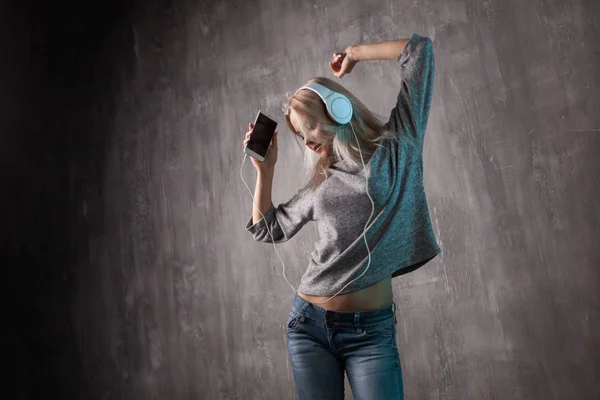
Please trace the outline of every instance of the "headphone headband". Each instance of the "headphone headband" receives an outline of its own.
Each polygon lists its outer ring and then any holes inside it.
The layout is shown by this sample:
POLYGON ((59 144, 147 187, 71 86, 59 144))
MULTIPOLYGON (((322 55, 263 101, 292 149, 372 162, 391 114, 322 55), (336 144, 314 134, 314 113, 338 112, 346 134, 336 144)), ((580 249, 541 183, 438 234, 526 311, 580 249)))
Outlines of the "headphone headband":
POLYGON ((297 90, 295 93, 297 93, 301 90, 306 89, 310 90, 317 94, 324 102, 329 115, 334 121, 340 124, 345 124, 350 122, 353 112, 352 106, 348 98, 344 95, 334 91, 318 83, 308 83, 297 90))

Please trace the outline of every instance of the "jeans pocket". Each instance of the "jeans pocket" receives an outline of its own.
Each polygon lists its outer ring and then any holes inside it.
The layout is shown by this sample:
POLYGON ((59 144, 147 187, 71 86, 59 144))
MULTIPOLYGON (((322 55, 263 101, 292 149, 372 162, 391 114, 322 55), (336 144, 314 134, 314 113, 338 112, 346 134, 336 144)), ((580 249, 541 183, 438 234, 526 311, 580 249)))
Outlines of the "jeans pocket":
POLYGON ((294 313, 290 313, 287 320, 286 325, 287 332, 292 332, 296 330, 300 322, 302 322, 303 318, 303 317, 294 313))
POLYGON ((384 336, 395 337, 396 331, 395 321, 393 315, 392 317, 380 323, 372 325, 367 325, 362 328, 361 336, 371 337, 380 336, 384 336))

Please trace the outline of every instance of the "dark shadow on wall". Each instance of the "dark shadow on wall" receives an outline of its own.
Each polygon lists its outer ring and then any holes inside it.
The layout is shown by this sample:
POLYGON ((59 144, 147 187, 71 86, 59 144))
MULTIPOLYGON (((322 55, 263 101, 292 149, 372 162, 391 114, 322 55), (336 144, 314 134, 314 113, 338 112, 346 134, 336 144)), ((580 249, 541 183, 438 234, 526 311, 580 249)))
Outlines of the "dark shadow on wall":
POLYGON ((132 53, 131 6, 129 2, 72 2, 13 3, 0 5, 0 46, 3 54, 0 66, 0 174, 2 193, 0 197, 3 288, 5 316, 3 342, 9 371, 6 399, 75 399, 85 392, 84 383, 95 378, 84 370, 71 312, 78 279, 88 266, 88 238, 102 231, 102 214, 104 207, 101 188, 108 144, 111 136, 111 122, 120 82, 132 73, 132 53), (118 41, 113 36, 115 31, 119 33, 118 41))

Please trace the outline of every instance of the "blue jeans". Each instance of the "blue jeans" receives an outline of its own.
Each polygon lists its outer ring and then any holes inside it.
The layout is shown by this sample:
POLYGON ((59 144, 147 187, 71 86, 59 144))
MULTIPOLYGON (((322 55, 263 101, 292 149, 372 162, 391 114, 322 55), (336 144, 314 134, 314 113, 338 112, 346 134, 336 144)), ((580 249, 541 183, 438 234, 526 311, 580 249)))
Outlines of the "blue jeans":
POLYGON ((396 326, 395 303, 386 308, 373 311, 341 312, 327 310, 308 302, 296 295, 287 323, 287 344, 289 356, 299 400, 333 400, 344 399, 344 371, 346 372, 355 400, 395 400, 404 398, 401 364, 396 341, 396 326))

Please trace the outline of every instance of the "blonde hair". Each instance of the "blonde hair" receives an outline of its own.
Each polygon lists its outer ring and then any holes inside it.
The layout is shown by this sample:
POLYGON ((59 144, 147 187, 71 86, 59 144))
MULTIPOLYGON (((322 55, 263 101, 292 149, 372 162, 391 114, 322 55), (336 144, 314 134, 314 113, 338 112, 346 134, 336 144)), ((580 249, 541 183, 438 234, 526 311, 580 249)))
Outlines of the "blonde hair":
MULTIPOLYGON (((398 140, 398 134, 385 129, 385 124, 349 91, 340 84, 325 77, 317 77, 307 81, 307 83, 317 83, 346 96, 350 101, 353 108, 352 127, 350 123, 343 125, 338 124, 328 116, 325 104, 317 94, 310 90, 302 90, 297 93, 288 92, 283 106, 283 110, 286 122, 294 137, 299 139, 298 132, 296 132, 290 120, 290 115, 292 108, 302 120, 300 128, 302 135, 314 141, 315 137, 311 133, 320 124, 321 129, 322 145, 328 147, 332 145, 333 152, 327 160, 312 151, 305 151, 305 167, 308 183, 313 191, 328 177, 328 171, 333 162, 341 159, 345 161, 352 167, 362 166, 361 153, 366 164, 378 147, 382 146, 379 142, 386 139, 398 140), (354 134, 355 132, 360 146, 360 151, 354 134)), ((302 150, 305 147, 296 140, 302 150)))

